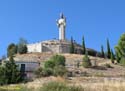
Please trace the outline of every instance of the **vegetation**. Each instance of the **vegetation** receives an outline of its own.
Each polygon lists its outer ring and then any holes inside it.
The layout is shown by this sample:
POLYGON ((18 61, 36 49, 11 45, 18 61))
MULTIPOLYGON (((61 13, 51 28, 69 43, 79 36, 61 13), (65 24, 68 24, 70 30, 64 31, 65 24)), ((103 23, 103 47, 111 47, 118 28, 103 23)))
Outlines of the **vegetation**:
POLYGON ((71 54, 75 53, 75 49, 74 42, 73 38, 71 36, 71 41, 70 48, 70 52, 71 54))
POLYGON ((40 67, 34 72, 38 78, 42 76, 43 74, 43 69, 44 68, 40 67))
POLYGON ((116 56, 117 62, 118 62, 123 65, 125 65, 125 33, 122 35, 121 36, 118 42, 118 43, 115 47, 116 52, 116 56))
POLYGON ((13 43, 12 43, 8 46, 7 50, 7 54, 8 58, 10 56, 12 56, 17 53, 17 46, 13 43))
POLYGON ((65 75, 67 71, 65 67, 65 57, 60 55, 55 55, 51 58, 49 59, 51 60, 46 61, 44 65, 44 68, 40 68, 35 72, 37 76, 37 77, 46 76, 54 75, 55 76, 64 76, 65 75))
POLYGON ((109 39, 107 39, 107 58, 109 58, 110 60, 111 56, 111 51, 110 46, 109 39))
POLYGON ((114 68, 109 64, 107 63, 103 66, 106 66, 108 68, 114 68))
POLYGON ((5 65, 0 67, 0 85, 9 84, 13 84, 23 81, 23 76, 22 72, 19 71, 18 67, 15 63, 13 57, 14 56, 10 56, 9 62, 8 60, 5 64, 5 65))
POLYGON ((91 67, 91 62, 89 58, 87 52, 83 58, 83 67, 87 68, 90 67, 91 67))
POLYGON ((67 71, 65 67, 66 66, 60 66, 62 65, 58 66, 55 66, 53 72, 54 76, 61 76, 61 77, 65 75, 66 75, 67 71))
POLYGON ((19 42, 17 46, 18 46, 18 53, 21 54, 27 53, 27 45, 26 47, 27 41, 25 39, 21 38, 20 38, 19 42))
POLYGON ((123 66, 125 66, 125 57, 122 57, 120 61, 120 64, 123 66))
POLYGON ((111 62, 114 63, 115 57, 115 56, 112 50, 111 51, 111 62))
POLYGON ((7 52, 7 57, 13 56, 14 55, 18 53, 21 54, 27 53, 27 45, 26 47, 27 41, 25 39, 21 38, 19 41, 19 43, 17 44, 12 43, 8 45, 7 52))
POLYGON ((120 58, 117 51, 115 51, 115 58, 118 64, 119 62, 120 64, 120 58))
POLYGON ((83 50, 82 54, 85 54, 86 53, 86 49, 84 37, 83 35, 82 42, 82 48, 83 50))
POLYGON ((87 50, 85 51, 89 54, 87 55, 94 56, 95 57, 98 52, 94 50, 90 49, 91 50, 87 50))
POLYGON ((47 84, 42 85, 44 86, 42 87, 41 87, 40 91, 84 91, 84 89, 80 87, 73 86, 69 86, 64 83, 58 82, 51 82, 47 84))
POLYGON ((51 82, 44 84, 42 84, 44 85, 39 88, 41 89, 29 88, 25 87, 27 86, 19 86, 21 85, 17 86, 5 86, 0 88, 0 91, 125 91, 125 82, 117 81, 118 82, 114 81, 106 80, 101 82, 97 82, 86 84, 84 86, 84 82, 82 86, 84 87, 80 87, 75 85, 71 86, 71 85, 69 86, 68 84, 61 82, 51 82))
POLYGON ((104 59, 105 55, 103 45, 101 45, 101 55, 104 59))

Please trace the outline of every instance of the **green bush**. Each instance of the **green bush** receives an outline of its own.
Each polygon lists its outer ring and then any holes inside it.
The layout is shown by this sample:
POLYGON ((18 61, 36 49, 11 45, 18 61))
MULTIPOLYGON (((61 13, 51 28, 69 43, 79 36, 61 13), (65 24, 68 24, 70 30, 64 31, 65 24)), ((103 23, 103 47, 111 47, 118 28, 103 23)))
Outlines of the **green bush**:
POLYGON ((54 68, 55 66, 55 64, 53 60, 49 60, 45 62, 44 67, 47 68, 54 68))
POLYGON ((49 68, 44 68, 42 72, 42 76, 44 77, 48 76, 53 75, 53 69, 49 68))
POLYGON ((91 67, 91 62, 87 54, 83 57, 83 67, 85 67, 86 68, 91 67))
POLYGON ((34 72, 38 78, 41 77, 42 77, 43 73, 43 68, 41 67, 39 68, 34 72))
POLYGON ((61 66, 59 65, 65 66, 65 57, 60 55, 55 55, 51 58, 49 59, 51 60, 46 61, 44 65, 45 68, 52 68, 52 69, 56 66, 61 66))
POLYGON ((51 60, 46 61, 44 65, 44 70, 43 68, 42 75, 44 76, 48 76, 52 75, 56 76, 60 75, 58 76, 62 76, 66 73, 65 62, 65 57, 60 55, 55 55, 51 58, 49 59, 51 60), (62 71, 62 69, 63 69, 63 70, 62 71))
POLYGON ((74 86, 68 86, 64 83, 56 82, 51 82, 47 84, 42 85, 44 86, 40 88, 40 91, 84 91, 83 88, 74 86))
POLYGON ((125 57, 122 57, 120 61, 120 64, 123 66, 125 66, 125 57))
POLYGON ((44 68, 39 68, 39 69, 35 71, 36 76, 39 77, 44 77, 52 75, 57 76, 64 76, 66 73, 67 72, 65 66, 65 57, 60 55, 55 55, 51 58, 49 59, 51 60, 46 61, 44 64, 44 68))
POLYGON ((65 66, 65 57, 61 55, 56 55, 51 58, 51 59, 54 63, 56 66, 63 65, 61 66, 65 66))
POLYGON ((67 71, 65 67, 63 66, 55 66, 54 69, 54 73, 53 71, 54 76, 64 76, 65 75, 67 71))
POLYGON ((42 67, 39 68, 34 72, 37 78, 44 77, 48 76, 53 75, 53 70, 50 68, 40 68, 42 67))

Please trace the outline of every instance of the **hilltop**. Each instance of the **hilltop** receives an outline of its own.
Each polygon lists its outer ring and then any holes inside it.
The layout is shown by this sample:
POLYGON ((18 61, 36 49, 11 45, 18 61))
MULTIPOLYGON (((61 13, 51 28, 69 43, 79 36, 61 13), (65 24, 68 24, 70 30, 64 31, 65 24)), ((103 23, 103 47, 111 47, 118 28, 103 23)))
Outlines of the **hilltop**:
MULTIPOLYGON (((75 72, 77 73, 78 71, 78 74, 82 74, 83 72, 83 75, 96 76, 103 76, 114 77, 125 76, 125 67, 123 67, 119 65, 112 64, 110 59, 106 59, 97 57, 89 56, 91 61, 92 65, 97 66, 99 67, 88 68, 84 68, 81 66, 78 69, 76 66, 78 61, 79 62, 81 63, 79 64, 82 65, 82 62, 84 55, 76 54, 60 54, 58 55, 63 55, 66 59, 66 66, 68 69, 69 70, 75 73, 75 72), (112 67, 107 67, 109 65, 112 67)), ((56 54, 50 53, 27 53, 29 54, 25 54, 19 55, 18 53, 15 57, 16 61, 18 58, 18 60, 25 61, 32 61, 30 62, 34 61, 38 62, 42 65, 40 66, 43 66, 44 62, 51 58, 51 57, 56 54)))

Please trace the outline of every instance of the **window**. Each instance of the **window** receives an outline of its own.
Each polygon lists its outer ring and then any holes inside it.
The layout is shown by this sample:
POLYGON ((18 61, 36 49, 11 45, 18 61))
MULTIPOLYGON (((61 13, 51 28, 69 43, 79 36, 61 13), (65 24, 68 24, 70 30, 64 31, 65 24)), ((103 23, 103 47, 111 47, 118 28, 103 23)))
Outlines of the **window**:
POLYGON ((20 70, 21 72, 25 72, 25 64, 21 64, 21 69, 20 70))

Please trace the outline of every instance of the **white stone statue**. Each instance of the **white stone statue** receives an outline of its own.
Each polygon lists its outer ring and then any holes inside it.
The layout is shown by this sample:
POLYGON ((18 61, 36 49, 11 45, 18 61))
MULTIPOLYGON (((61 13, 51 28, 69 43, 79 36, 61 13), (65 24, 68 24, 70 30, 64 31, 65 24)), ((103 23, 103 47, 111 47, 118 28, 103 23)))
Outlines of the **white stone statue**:
POLYGON ((59 40, 65 40, 65 31, 66 23, 66 19, 62 13, 60 15, 60 19, 56 21, 57 23, 57 25, 59 29, 59 40))

